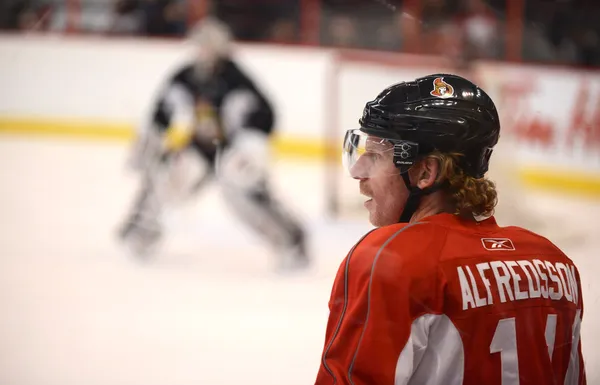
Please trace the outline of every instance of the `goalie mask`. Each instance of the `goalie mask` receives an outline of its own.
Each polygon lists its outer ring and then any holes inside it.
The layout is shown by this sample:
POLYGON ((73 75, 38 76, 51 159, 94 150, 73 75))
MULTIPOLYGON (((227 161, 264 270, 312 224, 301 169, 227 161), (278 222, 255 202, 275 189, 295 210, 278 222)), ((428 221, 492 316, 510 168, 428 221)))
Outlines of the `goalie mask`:
POLYGON ((434 151, 459 153, 463 155, 460 166, 468 177, 481 178, 487 172, 491 153, 499 138, 500 125, 495 105, 489 96, 480 88, 464 78, 454 75, 436 74, 388 87, 365 106, 362 117, 359 121, 360 128, 347 131, 344 139, 343 150, 343 163, 352 177, 360 179, 401 175, 410 193, 399 222, 409 222, 423 196, 434 192, 443 186, 439 184, 423 190, 411 185, 407 171, 418 161, 434 151), (388 162, 386 167, 381 165, 381 161, 388 162))
POLYGON ((195 70, 196 74, 201 80, 205 80, 211 77, 220 61, 229 57, 231 53, 231 49, 232 37, 230 29, 225 24, 218 20, 213 18, 206 18, 194 26, 189 35, 189 41, 197 48, 195 70))

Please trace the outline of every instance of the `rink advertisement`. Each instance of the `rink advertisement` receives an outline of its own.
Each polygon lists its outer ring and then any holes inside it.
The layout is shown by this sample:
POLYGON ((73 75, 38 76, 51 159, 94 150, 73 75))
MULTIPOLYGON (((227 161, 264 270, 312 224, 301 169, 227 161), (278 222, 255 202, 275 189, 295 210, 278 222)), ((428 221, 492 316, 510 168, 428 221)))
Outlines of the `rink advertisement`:
MULTIPOLYGON (((127 140, 144 127, 149 108, 166 77, 191 56, 189 46, 176 41, 1 35, 0 40, 0 90, 0 130, 5 132, 77 136, 96 138, 127 140)), ((583 71, 560 67, 525 66, 480 62, 469 75, 493 96, 500 110, 504 133, 502 140, 510 144, 506 153, 526 182, 533 185, 600 196, 600 71, 583 71)), ((363 54, 344 55, 337 50, 252 44, 236 46, 235 55, 273 101, 277 112, 277 137, 274 148, 281 154, 321 157, 326 147, 337 147, 345 129, 355 128, 364 103, 387 85, 431 73, 453 72, 453 68, 439 58, 407 56, 396 54, 363 54)))
POLYGON ((526 179, 533 183, 551 186, 558 184, 564 189, 576 190, 594 194, 600 194, 600 186, 597 179, 600 174, 600 71, 588 71, 560 68, 535 66, 480 63, 478 67, 478 73, 488 91, 497 102, 505 135, 510 137, 514 161, 520 165, 526 179))

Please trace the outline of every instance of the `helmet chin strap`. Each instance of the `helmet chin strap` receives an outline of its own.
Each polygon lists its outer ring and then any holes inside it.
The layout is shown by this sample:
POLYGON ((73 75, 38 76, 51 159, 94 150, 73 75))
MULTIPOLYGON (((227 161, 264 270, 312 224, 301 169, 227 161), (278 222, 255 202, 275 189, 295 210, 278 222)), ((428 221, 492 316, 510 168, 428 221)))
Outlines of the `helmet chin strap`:
POLYGON ((422 198, 423 197, 439 190, 443 185, 442 183, 437 183, 425 189, 421 189, 416 186, 412 186, 410 181, 409 176, 408 170, 401 173, 403 179, 406 186, 409 191, 409 195, 399 220, 399 223, 408 223, 418 208, 422 198))

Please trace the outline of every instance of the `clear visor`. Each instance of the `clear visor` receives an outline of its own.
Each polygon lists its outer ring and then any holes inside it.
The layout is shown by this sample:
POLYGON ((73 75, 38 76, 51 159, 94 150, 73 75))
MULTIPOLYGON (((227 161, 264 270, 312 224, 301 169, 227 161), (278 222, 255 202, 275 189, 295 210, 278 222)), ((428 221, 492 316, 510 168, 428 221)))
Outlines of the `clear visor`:
POLYGON ((366 134, 358 129, 347 130, 344 140, 342 160, 345 170, 349 173, 351 177, 359 179, 372 178, 383 176, 398 175, 401 171, 394 165, 394 144, 388 140, 366 134))

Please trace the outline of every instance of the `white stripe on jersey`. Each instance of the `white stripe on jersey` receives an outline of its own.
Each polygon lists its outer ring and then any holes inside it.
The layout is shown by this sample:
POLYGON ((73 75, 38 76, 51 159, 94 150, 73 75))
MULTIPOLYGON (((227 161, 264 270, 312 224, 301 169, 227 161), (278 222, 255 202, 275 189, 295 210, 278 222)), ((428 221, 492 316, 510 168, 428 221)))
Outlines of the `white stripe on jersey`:
POLYGON ((459 331, 446 315, 425 314, 418 318, 412 323, 410 336, 397 361, 394 385, 409 385, 413 384, 432 385, 462 385, 464 378, 464 349, 459 331), (428 345, 432 348, 427 349, 428 345))

